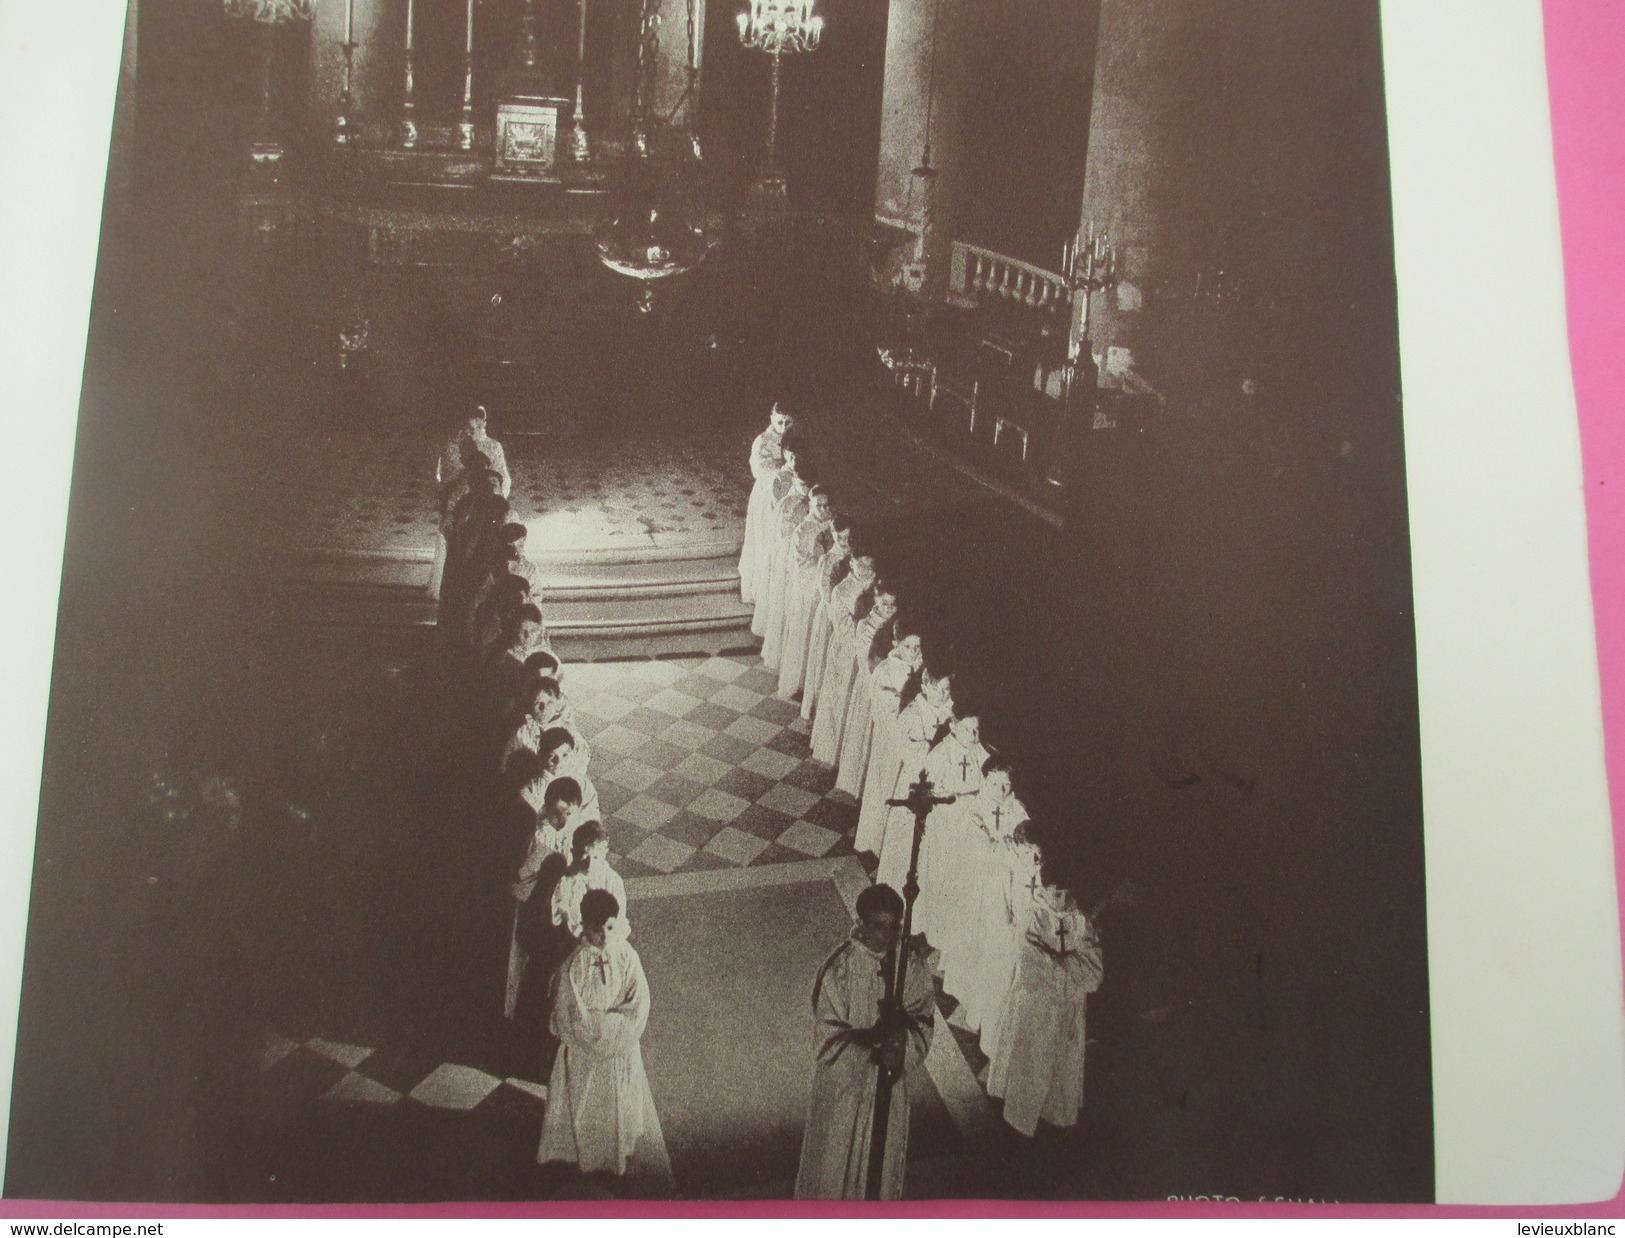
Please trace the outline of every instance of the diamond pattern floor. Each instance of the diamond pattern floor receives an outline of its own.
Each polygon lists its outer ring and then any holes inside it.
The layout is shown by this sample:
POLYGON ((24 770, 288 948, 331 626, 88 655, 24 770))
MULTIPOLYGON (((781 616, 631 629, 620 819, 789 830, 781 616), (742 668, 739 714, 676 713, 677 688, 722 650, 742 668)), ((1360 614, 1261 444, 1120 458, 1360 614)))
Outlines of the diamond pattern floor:
POLYGON ((626 877, 796 861, 850 853, 859 808, 854 797, 834 789, 835 770, 810 758, 809 728, 794 704, 772 696, 777 680, 753 653, 722 656, 578 664, 568 667, 564 685, 594 750, 588 773, 597 788, 616 867, 626 877))

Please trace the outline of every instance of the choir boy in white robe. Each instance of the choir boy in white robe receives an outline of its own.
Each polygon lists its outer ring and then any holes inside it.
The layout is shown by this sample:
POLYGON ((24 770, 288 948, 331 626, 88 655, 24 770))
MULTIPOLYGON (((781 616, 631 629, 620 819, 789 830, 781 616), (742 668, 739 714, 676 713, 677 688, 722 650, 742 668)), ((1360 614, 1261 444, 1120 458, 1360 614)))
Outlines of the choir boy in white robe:
POLYGON ((804 720, 812 720, 821 689, 825 662, 831 634, 830 599, 835 588, 848 573, 851 565, 851 543, 850 524, 844 517, 836 516, 832 526, 833 544, 820 559, 817 576, 817 591, 811 615, 807 647, 804 658, 806 667, 802 694, 801 715, 804 720))
POLYGON ((812 481, 807 468, 798 460, 793 469, 790 487, 776 505, 767 550, 766 585, 758 580, 758 593, 752 625, 753 632, 764 639, 764 660, 770 652, 775 658, 768 669, 777 669, 776 654, 784 601, 787 561, 793 557, 790 544, 796 529, 809 512, 812 481), (774 643, 771 650, 767 644, 770 639, 774 643))
POLYGON ((459 429, 443 450, 437 464, 436 480, 443 488, 452 486, 460 479, 464 469, 465 443, 484 454, 490 468, 499 474, 502 484, 501 495, 509 498, 512 483, 502 444, 488 435, 488 410, 482 405, 476 405, 468 415, 459 429))
MULTIPOLYGON (((932 677, 926 675, 920 693, 904 708, 898 723, 899 744, 893 758, 896 769, 889 798, 905 799, 925 768, 930 750, 944 733, 953 716, 954 707, 950 676, 932 677)), ((898 888, 903 888, 912 855, 915 820, 912 811, 900 806, 887 809, 885 832, 880 848, 876 881, 898 888)))
POLYGON ((923 646, 919 633, 901 620, 892 625, 892 647, 886 658, 880 661, 871 674, 872 732, 861 796, 862 803, 854 846, 858 851, 877 856, 882 845, 887 820, 891 811, 885 802, 893 794, 903 741, 902 722, 903 709, 919 696, 924 670, 923 646))
POLYGON ((556 680, 543 678, 532 689, 525 713, 509 727, 502 749, 499 770, 504 774, 508 773, 513 754, 522 749, 541 754, 543 733, 553 727, 562 727, 570 732, 574 747, 584 754, 582 760, 590 756, 590 749, 556 680))
POLYGON ((556 778, 549 783, 511 890, 515 904, 504 1009, 505 1019, 514 1020, 524 983, 546 985, 551 977, 550 964, 559 960, 545 958, 546 951, 537 949, 551 924, 552 899, 556 885, 568 866, 571 821, 581 808, 580 786, 570 778, 556 778), (546 915, 537 915, 545 907, 546 915))
POLYGON ((988 1077, 988 1094, 1004 1101, 1004 1120, 1023 1135, 1033 1135, 1040 1120, 1061 1128, 1075 1125, 1083 1100, 1087 995, 1100 987, 1103 977, 1103 958, 1097 934, 1066 891, 1045 884, 1036 895, 1027 924, 1014 983, 1003 1006, 988 1077))
POLYGON ((967 802, 964 841, 967 858, 967 900, 963 909, 965 931, 953 938, 953 949, 944 951, 941 961, 945 989, 961 999, 963 1025, 974 1032, 997 1019, 1014 965, 1018 914, 1024 919, 1030 891, 1011 889, 1020 868, 1015 841, 1017 829, 1028 821, 1027 811, 1012 791, 1009 767, 996 759, 986 766, 981 787, 967 802))
POLYGON ((902 897, 888 886, 869 886, 857 897, 858 922, 848 941, 834 951, 819 970, 812 997, 819 1044, 794 1196, 799 1199, 865 1199, 880 1065, 901 1072, 892 1089, 879 1195, 882 1200, 902 1199, 907 1151, 909 1114, 908 1078, 922 1066, 934 1029, 934 990, 929 972, 913 944, 902 944, 911 954, 904 990, 892 1011, 882 1012, 886 988, 884 966, 894 961, 904 912, 902 897))
POLYGON ((438 595, 437 637, 455 649, 462 645, 466 635, 469 600, 493 562, 495 539, 512 514, 508 500, 501 495, 501 476, 487 468, 467 475, 467 491, 455 504, 444 523, 446 551, 438 595))
POLYGON ((842 733, 853 667, 853 646, 857 623, 867 613, 873 599, 871 590, 876 578, 874 560, 866 554, 852 557, 850 572, 832 591, 828 609, 832 627, 822 675, 819 705, 815 713, 811 744, 812 757, 833 766, 839 759, 842 733))
POLYGON ((996 931, 983 945, 983 971, 979 993, 980 1041, 983 1053, 991 1060, 996 1050, 1001 1014, 1015 981, 1026 929, 1031 918, 1034 901, 1042 887, 1042 857, 1030 834, 1030 821, 1016 827, 1004 854, 1009 872, 1005 886, 1007 915, 1004 925, 995 925, 996 931))
MULTIPOLYGON (((582 931, 582 902, 589 890, 604 890, 614 895, 620 908, 627 908, 624 881, 608 862, 608 839, 599 821, 587 821, 576 828, 572 837, 572 862, 554 890, 552 910, 554 923, 579 938, 582 931)), ((610 926, 611 933, 624 938, 630 936, 630 927, 624 909, 610 926)))
POLYGON ((552 1030, 562 1043, 553 1065, 537 1160, 575 1162, 583 1172, 625 1173, 640 1139, 662 1139, 639 1044, 650 1013, 649 989, 638 954, 625 939, 608 930, 621 908, 609 891, 592 890, 581 900, 582 939, 560 970, 552 1013, 552 1030))
POLYGON ((545 624, 540 608, 527 602, 519 605, 508 617, 498 646, 485 655, 482 665, 482 712, 486 725, 497 725, 510 720, 515 703, 525 692, 533 691, 534 677, 528 672, 527 661, 530 654, 546 644, 547 638, 545 624))
POLYGON ((770 413, 768 427, 757 436, 752 444, 749 463, 753 479, 753 486, 747 509, 744 537, 739 566, 742 602, 747 605, 754 604, 757 584, 755 572, 758 544, 771 508, 772 481, 784 462, 781 443, 793 425, 793 418, 775 402, 770 413))
MULTIPOLYGON (((539 813, 551 783, 560 778, 570 779, 579 789, 579 810, 570 824, 571 828, 588 820, 601 820, 598 793, 586 773, 587 759, 575 745, 575 735, 568 727, 554 726, 546 729, 540 737, 538 752, 541 759, 541 765, 536 777, 527 782, 520 790, 521 798, 539 813)), ((568 855, 568 844, 558 849, 568 855)))
POLYGON ((513 592, 515 579, 524 584, 522 601, 533 602, 540 606, 543 580, 540 568, 525 555, 528 532, 523 524, 509 522, 499 532, 498 561, 484 583, 475 590, 470 603, 470 632, 472 643, 479 649, 486 649, 497 639, 510 612, 492 604, 492 595, 501 591, 513 592))
POLYGON ((793 485, 800 455, 798 438, 789 434, 780 444, 782 464, 765 486, 751 550, 751 564, 753 597, 752 604, 755 609, 760 609, 771 569, 773 545, 776 537, 778 508, 793 485))
POLYGON ((857 625, 853 641, 854 653, 846 716, 842 726, 842 741, 838 761, 837 788, 855 797, 861 794, 866 773, 872 734, 873 672, 889 650, 891 627, 896 615, 897 605, 895 593, 882 583, 876 583, 873 609, 857 625))
POLYGON ((487 412, 483 406, 476 406, 441 453, 436 465, 436 481, 440 491, 440 526, 437 532, 434 559, 431 566, 430 595, 433 600, 439 600, 447 550, 446 528, 455 504, 467 492, 470 469, 489 469, 499 476, 501 497, 508 498, 511 492, 511 479, 502 444, 487 435, 487 412))
POLYGON ((915 907, 914 924, 941 952, 952 948, 951 936, 962 929, 969 884, 965 870, 967 860, 964 830, 968 816, 967 798, 979 790, 989 754, 980 741, 979 718, 970 715, 953 721, 943 739, 930 751, 924 772, 935 796, 955 796, 955 802, 931 808, 921 844, 919 874, 921 892, 915 907))
POLYGON ((777 695, 789 699, 802 689, 806 675, 806 661, 811 625, 821 600, 818 590, 819 566, 825 554, 833 545, 833 518, 828 494, 818 485, 809 492, 809 513, 793 534, 786 574, 786 596, 779 645, 780 670, 777 695))

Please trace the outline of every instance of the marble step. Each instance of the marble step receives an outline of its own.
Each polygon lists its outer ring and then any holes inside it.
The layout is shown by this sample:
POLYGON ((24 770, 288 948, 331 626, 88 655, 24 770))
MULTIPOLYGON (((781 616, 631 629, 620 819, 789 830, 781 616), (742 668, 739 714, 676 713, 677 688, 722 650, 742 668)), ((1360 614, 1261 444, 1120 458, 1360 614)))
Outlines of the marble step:
MULTIPOLYGON (((584 559, 580 553, 537 560, 544 575, 545 596, 550 603, 642 597, 738 593, 737 548, 725 543, 723 554, 674 557, 670 552, 659 553, 624 551, 584 559)), ((430 568, 429 558, 411 554, 312 552, 288 573, 302 584, 346 589, 421 590, 427 587, 430 568)))
MULTIPOLYGON (((549 627, 556 635, 587 634, 618 637, 653 633, 719 630, 748 625, 752 611, 739 600, 737 571, 713 561, 697 561, 686 565, 694 575, 686 580, 675 564, 649 565, 663 570, 628 574, 623 567, 570 575, 567 586, 548 585, 543 604, 549 627)), ((297 580, 293 589, 320 623, 355 623, 363 626, 433 625, 438 607, 426 594, 427 565, 398 565, 391 570, 374 563, 355 573, 297 580)))

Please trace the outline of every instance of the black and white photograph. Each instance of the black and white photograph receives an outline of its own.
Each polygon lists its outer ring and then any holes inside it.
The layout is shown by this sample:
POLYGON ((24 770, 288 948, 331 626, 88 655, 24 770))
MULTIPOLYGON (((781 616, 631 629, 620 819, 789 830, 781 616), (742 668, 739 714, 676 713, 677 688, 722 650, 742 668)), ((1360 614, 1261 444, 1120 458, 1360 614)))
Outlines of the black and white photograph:
POLYGON ((128 0, 73 462, 24 960, 3 1193, 17 1199, 277 1205, 598 1201, 928 1200, 1432 1203, 1437 1195, 1421 741, 1382 13, 1367 0, 128 0))

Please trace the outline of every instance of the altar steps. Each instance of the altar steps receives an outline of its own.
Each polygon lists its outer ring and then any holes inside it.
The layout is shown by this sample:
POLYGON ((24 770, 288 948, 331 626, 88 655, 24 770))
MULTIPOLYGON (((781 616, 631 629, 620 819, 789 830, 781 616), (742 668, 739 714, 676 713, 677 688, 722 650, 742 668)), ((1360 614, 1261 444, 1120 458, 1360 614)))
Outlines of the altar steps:
MULTIPOLYGON (((713 652, 750 645, 750 608, 739 603, 738 546, 721 542, 680 547, 573 551, 538 559, 545 581, 542 605, 556 648, 566 657, 580 659, 682 652, 713 652)), ((297 556, 287 579, 313 622, 321 626, 430 627, 436 622, 438 607, 426 593, 431 557, 427 552, 367 552, 312 549, 297 556)))

